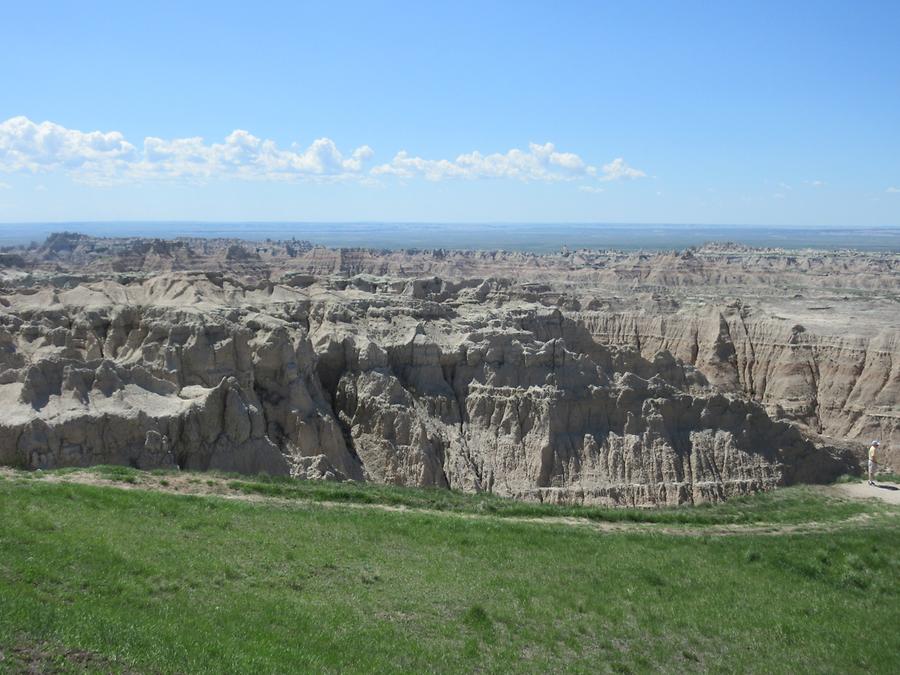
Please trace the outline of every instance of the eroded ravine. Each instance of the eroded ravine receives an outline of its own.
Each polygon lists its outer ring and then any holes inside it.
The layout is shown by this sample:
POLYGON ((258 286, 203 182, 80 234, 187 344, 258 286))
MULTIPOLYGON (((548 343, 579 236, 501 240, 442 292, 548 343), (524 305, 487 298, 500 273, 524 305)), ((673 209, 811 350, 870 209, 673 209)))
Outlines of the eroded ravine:
MULTIPOLYGON (((618 505, 656 505, 710 501, 799 481, 823 481, 853 469, 852 442, 868 436, 895 437, 900 381, 896 326, 882 325, 877 335, 842 335, 774 313, 764 299, 728 302, 729 291, 698 301, 701 281, 715 277, 772 287, 774 274, 795 284, 803 275, 762 256, 770 271, 748 270, 747 254, 724 264, 720 253, 689 257, 541 257, 497 253, 491 263, 509 278, 467 276, 487 263, 484 257, 432 252, 406 254, 406 268, 393 253, 356 252, 344 273, 322 273, 327 252, 309 247, 177 242, 146 246, 139 240, 97 240, 57 237, 4 270, 0 312, 0 463, 37 468, 103 463, 360 479, 393 484, 484 490, 531 500, 618 505), (669 293, 634 291, 630 302, 609 279, 646 282, 658 275, 672 284, 669 293), (453 262, 457 275, 452 280, 403 272, 444 269, 453 262), (92 276, 74 274, 90 259, 92 276)), ((861 287, 880 274, 886 287, 896 283, 896 260, 885 256, 856 274, 861 287)), ((856 258, 844 256, 841 265, 862 265, 856 258)), ((878 308, 862 303, 862 316, 878 308)), ((890 303, 886 295, 867 303, 890 303)))

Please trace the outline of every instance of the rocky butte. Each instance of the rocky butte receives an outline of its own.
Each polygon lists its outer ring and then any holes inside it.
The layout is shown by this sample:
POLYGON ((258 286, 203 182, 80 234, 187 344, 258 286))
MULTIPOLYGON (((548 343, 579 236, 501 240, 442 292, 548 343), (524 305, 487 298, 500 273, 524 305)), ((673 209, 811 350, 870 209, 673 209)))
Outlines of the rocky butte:
POLYGON ((773 250, 720 245, 669 253, 577 251, 543 255, 509 252, 335 250, 296 241, 101 239, 63 233, 27 248, 3 249, 0 263, 0 463, 36 469, 112 462, 142 468, 216 469, 459 489, 544 501, 642 506, 713 501, 789 483, 825 481, 856 468, 868 440, 881 438, 889 468, 900 466, 900 254, 773 250))

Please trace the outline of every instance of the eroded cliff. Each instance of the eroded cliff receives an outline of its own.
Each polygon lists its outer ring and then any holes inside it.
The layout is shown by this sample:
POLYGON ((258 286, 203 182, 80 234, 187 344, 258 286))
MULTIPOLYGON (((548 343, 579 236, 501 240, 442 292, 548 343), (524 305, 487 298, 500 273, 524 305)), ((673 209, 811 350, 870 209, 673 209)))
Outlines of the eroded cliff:
POLYGON ((296 242, 98 240, 58 234, 41 247, 5 253, 0 294, 0 462, 38 468, 99 462, 272 473, 490 491, 522 498, 593 503, 652 505, 711 500, 797 481, 822 481, 854 468, 851 452, 870 436, 882 438, 890 454, 896 446, 900 381, 897 320, 898 256, 837 253, 819 256, 713 248, 684 254, 566 253, 547 257, 508 253, 331 251, 296 242))

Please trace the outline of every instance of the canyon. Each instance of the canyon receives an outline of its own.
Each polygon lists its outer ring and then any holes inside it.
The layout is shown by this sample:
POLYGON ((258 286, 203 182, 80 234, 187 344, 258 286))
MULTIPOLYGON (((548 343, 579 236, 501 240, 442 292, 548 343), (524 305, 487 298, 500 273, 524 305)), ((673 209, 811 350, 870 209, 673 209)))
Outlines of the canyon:
POLYGON ((0 463, 32 469, 107 463, 139 467, 215 470, 479 491, 544 502, 648 506, 708 502, 797 482, 824 482, 855 471, 870 440, 882 440, 882 468, 900 468, 900 253, 758 249, 724 243, 671 252, 568 251, 542 254, 503 251, 330 249, 295 240, 253 242, 228 239, 108 239, 61 232, 28 247, 5 247, 0 261, 0 463))

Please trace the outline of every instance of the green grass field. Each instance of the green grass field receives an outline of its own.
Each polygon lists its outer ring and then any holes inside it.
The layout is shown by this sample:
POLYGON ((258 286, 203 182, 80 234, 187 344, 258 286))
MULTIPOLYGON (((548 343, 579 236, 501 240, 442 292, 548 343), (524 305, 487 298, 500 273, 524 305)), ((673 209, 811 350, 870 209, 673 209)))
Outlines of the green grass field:
MULTIPOLYGON (((610 510, 559 508, 437 491, 196 476, 187 480, 224 486, 232 497, 253 496, 255 501, 59 482, 67 477, 62 471, 49 480, 25 473, 0 480, 0 671, 187 672, 650 672, 898 672, 900 665, 900 531, 896 507, 835 499, 811 488, 791 488, 722 505, 610 515, 610 510), (772 533, 740 532, 740 525, 770 523, 772 533), (626 531, 603 532, 599 524, 620 519, 626 531), (818 523, 819 529, 798 535, 791 525, 818 523), (552 516, 583 516, 576 526, 554 520, 552 516), (402 512, 367 505, 405 506, 402 512), (720 537, 723 523, 738 529, 720 537)), ((165 488, 174 477, 100 468, 94 473, 129 488, 151 483, 165 488)))

